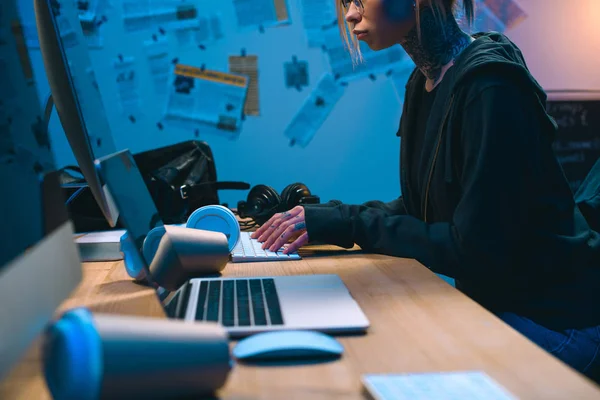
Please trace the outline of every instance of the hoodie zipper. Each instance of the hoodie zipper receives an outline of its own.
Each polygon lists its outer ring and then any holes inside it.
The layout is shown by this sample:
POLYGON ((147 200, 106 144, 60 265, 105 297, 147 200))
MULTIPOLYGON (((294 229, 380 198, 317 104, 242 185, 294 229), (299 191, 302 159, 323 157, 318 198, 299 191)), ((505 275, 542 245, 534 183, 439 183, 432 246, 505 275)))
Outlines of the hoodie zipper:
POLYGON ((429 171, 425 194, 423 201, 422 212, 424 218, 424 222, 427 222, 427 211, 429 194, 432 178, 433 172, 438 156, 441 145, 442 138, 445 125, 448 116, 453 102, 454 97, 451 97, 439 129, 437 143, 433 159, 431 164, 429 167, 429 171))

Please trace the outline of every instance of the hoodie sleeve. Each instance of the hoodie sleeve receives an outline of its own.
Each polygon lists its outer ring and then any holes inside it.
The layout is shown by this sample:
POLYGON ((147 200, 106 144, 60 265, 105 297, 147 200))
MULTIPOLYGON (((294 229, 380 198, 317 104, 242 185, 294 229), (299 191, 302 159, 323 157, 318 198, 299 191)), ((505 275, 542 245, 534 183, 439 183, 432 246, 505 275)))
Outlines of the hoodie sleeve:
POLYGON ((462 167, 459 173, 463 193, 451 220, 447 222, 426 223, 410 215, 393 215, 382 209, 363 206, 338 205, 329 209, 306 211, 307 232, 310 238, 348 248, 355 243, 367 251, 416 259, 435 272, 457 278, 465 277, 476 279, 499 274, 510 275, 504 268, 517 258, 529 226, 528 213, 530 190, 535 181, 533 174, 539 164, 539 125, 530 101, 514 84, 490 86, 484 89, 463 108, 460 135, 462 151, 462 167))

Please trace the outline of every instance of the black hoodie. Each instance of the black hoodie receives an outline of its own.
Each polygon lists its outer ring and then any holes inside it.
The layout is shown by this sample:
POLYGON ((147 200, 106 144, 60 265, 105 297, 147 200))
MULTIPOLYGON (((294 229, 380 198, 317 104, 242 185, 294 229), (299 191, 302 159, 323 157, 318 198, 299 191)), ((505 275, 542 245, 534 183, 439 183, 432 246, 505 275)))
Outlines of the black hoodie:
POLYGON ((556 123, 546 112, 546 94, 529 72, 521 52, 506 36, 497 33, 477 34, 477 39, 462 52, 439 85, 423 139, 424 151, 418 153, 427 167, 419 171, 425 190, 419 193, 410 178, 416 174, 408 169, 414 164, 408 151, 415 131, 418 101, 413 101, 424 90, 425 76, 416 68, 408 80, 398 136, 402 137, 400 163, 402 197, 389 203, 371 202, 360 205, 347 205, 335 200, 322 205, 304 206, 309 240, 329 243, 350 249, 355 243, 366 251, 416 259, 435 272, 455 278, 457 287, 492 311, 511 311, 530 318, 551 328, 560 329, 600 325, 600 235, 591 229, 575 204, 568 183, 551 147, 557 128, 556 123))

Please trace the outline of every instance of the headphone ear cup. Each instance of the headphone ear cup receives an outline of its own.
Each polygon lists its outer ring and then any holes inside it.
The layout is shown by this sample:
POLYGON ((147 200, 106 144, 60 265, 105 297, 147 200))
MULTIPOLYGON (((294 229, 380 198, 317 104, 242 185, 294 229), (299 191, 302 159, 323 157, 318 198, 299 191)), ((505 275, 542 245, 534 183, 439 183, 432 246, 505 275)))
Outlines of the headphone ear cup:
POLYGON ((257 224, 264 224, 271 216, 277 212, 282 202, 281 198, 277 192, 272 187, 265 185, 256 185, 249 191, 245 209, 245 214, 253 219, 257 224))
POLYGON ((311 192, 305 184, 298 182, 296 182, 285 187, 281 195, 282 207, 286 209, 280 211, 286 211, 300 204, 302 198, 311 196, 311 192))

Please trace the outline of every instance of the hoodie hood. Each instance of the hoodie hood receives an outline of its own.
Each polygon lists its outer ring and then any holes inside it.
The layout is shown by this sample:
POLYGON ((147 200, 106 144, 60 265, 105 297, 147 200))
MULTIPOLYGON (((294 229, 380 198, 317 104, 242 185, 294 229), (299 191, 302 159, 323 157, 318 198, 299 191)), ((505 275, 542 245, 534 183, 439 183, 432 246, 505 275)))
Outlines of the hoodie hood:
MULTIPOLYGON (((468 46, 457 58, 453 67, 448 70, 444 79, 451 81, 443 87, 448 100, 478 77, 485 79, 486 72, 490 72, 496 75, 501 74, 515 81, 519 86, 524 87, 530 86, 536 95, 540 106, 546 117, 551 132, 555 131, 557 127, 556 122, 545 112, 547 96, 542 87, 531 74, 520 49, 505 35, 496 32, 474 34, 475 41, 468 46)), ((425 75, 416 67, 408 80, 406 86, 407 99, 417 90, 423 90, 425 82, 425 75)), ((396 136, 402 136, 402 122, 396 136)), ((408 110, 405 104, 404 111, 408 110)), ((450 100, 445 104, 449 106, 450 100)))

